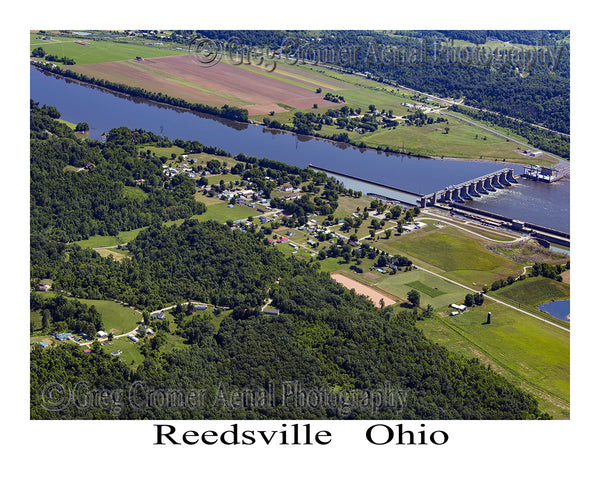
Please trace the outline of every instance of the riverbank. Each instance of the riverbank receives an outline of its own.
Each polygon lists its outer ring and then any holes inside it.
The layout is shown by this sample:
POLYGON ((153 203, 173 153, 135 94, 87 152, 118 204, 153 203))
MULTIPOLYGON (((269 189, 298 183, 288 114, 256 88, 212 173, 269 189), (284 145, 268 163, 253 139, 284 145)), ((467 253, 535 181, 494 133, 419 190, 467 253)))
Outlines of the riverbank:
MULTIPOLYGON (((257 125, 274 132, 283 132, 295 134, 302 142, 302 137, 326 140, 343 147, 350 147, 357 148, 362 152, 367 150, 382 153, 400 155, 426 159, 497 163, 498 159, 491 159, 492 153, 482 149, 482 158, 476 159, 473 154, 463 157, 442 155, 441 153, 434 155, 427 155, 404 148, 404 140, 400 143, 400 139, 404 133, 390 144, 383 144, 375 146, 366 144, 370 140, 362 135, 356 139, 340 140, 339 136, 347 132, 327 134, 314 131, 307 135, 299 133, 292 127, 273 128, 268 125, 249 118, 247 109, 225 105, 219 107, 189 102, 183 99, 149 91, 144 89, 93 77, 89 78, 83 74, 51 64, 33 61, 30 64, 41 71, 85 85, 90 85, 111 93, 128 97, 133 100, 140 99, 160 105, 197 114, 207 115, 223 121, 234 122, 244 126, 257 125)), ((531 164, 531 160, 524 159, 520 162, 512 157, 509 162, 503 161, 502 163, 521 165, 531 164)), ((393 133, 387 129, 380 129, 374 134, 388 136, 393 133)), ((414 136, 414 132, 405 131, 410 136, 414 136)), ((444 148, 442 143, 439 148, 444 148)), ((456 145, 451 148, 456 150, 456 145)))
MULTIPOLYGON (((89 138, 101 141, 101 134, 114 127, 114 119, 119 118, 119 125, 153 132, 171 139, 196 140, 205 145, 213 145, 233 154, 240 152, 259 158, 269 158, 302 168, 307 167, 309 162, 335 171, 413 192, 429 192, 498 170, 496 162, 481 161, 441 161, 428 158, 420 158, 356 148, 349 145, 296 134, 284 135, 284 131, 270 131, 263 126, 237 122, 150 101, 118 94, 102 88, 94 87, 31 67, 30 82, 30 97, 41 104, 57 106, 64 119, 76 123, 85 120, 90 126, 89 138)), ((509 191, 496 192, 476 201, 482 209, 568 231, 569 207, 569 181, 550 185, 539 185, 534 182, 524 182, 509 191)), ((359 182, 345 178, 346 188, 402 199, 401 193, 390 195, 387 189, 375 187, 371 190, 359 182)))

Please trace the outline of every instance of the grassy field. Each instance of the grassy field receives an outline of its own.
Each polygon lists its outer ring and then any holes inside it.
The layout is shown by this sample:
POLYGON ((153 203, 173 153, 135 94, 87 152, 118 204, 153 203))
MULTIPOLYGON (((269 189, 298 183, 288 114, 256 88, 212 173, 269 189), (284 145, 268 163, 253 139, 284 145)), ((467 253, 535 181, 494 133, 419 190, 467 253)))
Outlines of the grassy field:
POLYGON ((542 303, 554 300, 570 298, 570 286, 552 279, 541 277, 532 277, 502 288, 496 292, 497 296, 505 298, 519 304, 535 307, 542 303))
MULTIPOLYGON (((127 243, 134 239, 144 228, 140 228, 129 231, 120 231, 117 236, 101 235, 95 235, 85 240, 74 242, 83 248, 100 248, 113 246, 127 243)), ((136 188, 135 186, 130 188, 136 188)))
POLYGON ((138 187, 124 186, 123 189, 123 195, 124 197, 133 199, 142 200, 146 199, 148 196, 148 194, 138 187))
POLYGON ((570 357, 569 334, 514 310, 510 310, 498 304, 486 302, 482 307, 472 308, 466 313, 452 317, 428 319, 418 325, 430 339, 454 351, 479 359, 501 373, 514 383, 536 396, 542 408, 557 418, 569 418, 570 378, 570 357), (492 321, 490 325, 483 325, 488 312, 492 312, 492 321))
POLYGON ((181 163, 177 158, 173 161, 171 160, 174 153, 176 157, 183 154, 184 150, 180 147, 174 145, 171 147, 159 147, 152 145, 144 145, 139 147, 139 151, 145 153, 149 151, 157 157, 166 157, 168 161, 177 164, 181 163))
POLYGON ((509 275, 518 275, 522 270, 522 265, 492 253, 484 247, 486 242, 461 230, 449 226, 444 228, 431 231, 420 230, 399 236, 393 236, 386 240, 379 240, 373 243, 377 248, 381 248, 393 254, 403 254, 423 264, 435 267, 438 272, 446 272, 447 277, 468 284, 489 285, 494 281, 501 278, 505 278, 509 275))
MULTIPOLYGON (((105 332, 113 331, 115 335, 126 333, 134 329, 142 318, 141 314, 132 308, 111 300, 97 300, 76 298, 65 295, 66 299, 75 299, 84 304, 95 307, 102 317, 105 332)), ((39 312, 30 312, 30 318, 34 325, 34 329, 41 329, 41 317, 39 312)), ((53 297, 60 294, 57 292, 49 291, 47 292, 40 292, 37 294, 47 297, 53 297)))
POLYGON ((375 285, 384 290, 402 298, 406 299, 408 291, 415 289, 420 293, 420 304, 423 306, 432 305, 433 308, 439 308, 455 302, 462 303, 465 295, 468 291, 456 285, 421 270, 414 270, 407 272, 401 272, 394 275, 382 275, 377 273, 381 278, 376 281, 375 285))
POLYGON ((103 257, 107 257, 112 255, 114 260, 121 261, 131 256, 126 252, 117 248, 97 248, 95 251, 103 257))
POLYGON ((242 205, 236 205, 230 208, 229 207, 227 202, 220 200, 219 203, 215 203, 207 206, 207 211, 201 215, 196 215, 192 217, 200 221, 215 220, 220 223, 224 223, 228 220, 246 219, 250 216, 254 216, 260 214, 255 209, 242 205))
POLYGON ((46 53, 61 57, 65 56, 74 60, 78 65, 85 64, 91 64, 133 59, 137 56, 144 58, 149 58, 185 54, 188 50, 175 50, 166 47, 150 46, 115 42, 90 38, 86 36, 55 37, 50 34, 51 40, 42 40, 37 37, 46 35, 30 34, 30 51, 41 46, 46 53), (75 43, 77 41, 89 42, 89 46, 75 43))

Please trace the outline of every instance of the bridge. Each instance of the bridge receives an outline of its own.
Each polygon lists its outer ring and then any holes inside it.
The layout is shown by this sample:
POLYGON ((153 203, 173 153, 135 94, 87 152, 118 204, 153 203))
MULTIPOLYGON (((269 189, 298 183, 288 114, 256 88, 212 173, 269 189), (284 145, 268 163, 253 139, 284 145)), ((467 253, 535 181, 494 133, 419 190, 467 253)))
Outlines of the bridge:
POLYGON ((438 191, 428 195, 421 196, 420 201, 421 207, 430 206, 434 205, 438 202, 461 202, 485 195, 500 189, 504 189, 514 183, 518 183, 514 176, 514 172, 512 168, 506 168, 499 171, 489 174, 455 185, 448 186, 443 190, 438 191))

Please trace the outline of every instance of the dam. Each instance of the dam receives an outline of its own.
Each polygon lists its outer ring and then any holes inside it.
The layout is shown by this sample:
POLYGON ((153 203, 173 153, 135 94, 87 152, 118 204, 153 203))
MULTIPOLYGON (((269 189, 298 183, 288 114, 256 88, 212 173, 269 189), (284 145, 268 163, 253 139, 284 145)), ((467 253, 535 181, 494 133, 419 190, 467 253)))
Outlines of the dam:
POLYGON ((514 170, 511 168, 505 168, 496 172, 475 178, 456 185, 451 185, 442 190, 437 191, 430 194, 421 196, 420 201, 420 207, 433 206, 438 202, 450 203, 454 202, 461 203, 465 200, 471 200, 475 197, 481 197, 497 190, 506 188, 515 183, 518 183, 514 175, 514 170))

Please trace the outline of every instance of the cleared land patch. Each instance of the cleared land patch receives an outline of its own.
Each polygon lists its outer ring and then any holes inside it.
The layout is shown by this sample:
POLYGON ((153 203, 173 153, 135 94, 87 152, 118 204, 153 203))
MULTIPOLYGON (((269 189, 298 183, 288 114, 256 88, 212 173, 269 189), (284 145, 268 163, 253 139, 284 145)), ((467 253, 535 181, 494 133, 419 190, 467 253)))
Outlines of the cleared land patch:
POLYGON ((382 294, 376 290, 341 274, 335 273, 331 274, 331 276, 334 280, 349 289, 354 289, 356 293, 367 296, 378 308, 382 299, 385 306, 392 305, 397 302, 390 297, 382 294))

